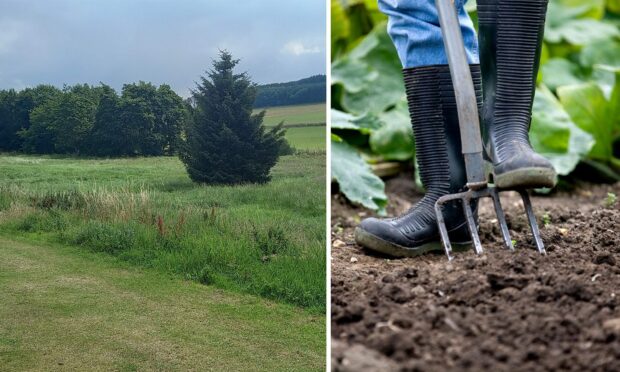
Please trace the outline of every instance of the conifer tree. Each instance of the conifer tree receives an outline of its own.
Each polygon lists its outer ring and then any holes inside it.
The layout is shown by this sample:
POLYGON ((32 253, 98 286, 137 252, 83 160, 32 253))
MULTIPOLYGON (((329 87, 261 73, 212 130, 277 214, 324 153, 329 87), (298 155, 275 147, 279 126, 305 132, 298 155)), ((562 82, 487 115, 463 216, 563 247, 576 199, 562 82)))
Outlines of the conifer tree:
POLYGON ((270 170, 276 164, 284 139, 284 130, 281 124, 272 128, 265 128, 262 124, 265 112, 253 114, 253 106, 256 95, 256 85, 252 83, 247 73, 235 73, 234 70, 239 61, 234 59, 228 51, 220 51, 219 60, 213 62, 213 67, 201 80, 192 94, 195 107, 192 111, 192 117, 186 130, 185 139, 180 150, 180 157, 185 165, 191 179, 196 182, 210 184, 264 183, 270 181, 270 170))

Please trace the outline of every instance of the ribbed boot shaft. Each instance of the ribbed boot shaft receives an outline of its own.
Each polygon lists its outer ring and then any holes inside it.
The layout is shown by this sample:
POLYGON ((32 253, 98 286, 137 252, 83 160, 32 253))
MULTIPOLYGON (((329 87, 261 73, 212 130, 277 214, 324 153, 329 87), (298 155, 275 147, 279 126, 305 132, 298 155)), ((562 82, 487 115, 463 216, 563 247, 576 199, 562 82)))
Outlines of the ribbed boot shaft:
POLYGON ((444 125, 444 116, 443 111, 444 105, 450 105, 454 99, 445 85, 446 76, 441 74, 442 67, 431 66, 417 69, 404 70, 404 77, 416 147, 416 155, 421 179, 427 191, 427 195, 436 193, 442 195, 449 192, 450 180, 446 136, 444 125))
MULTIPOLYGON (((416 218, 412 224, 404 227, 406 231, 414 231, 420 228, 425 224, 435 223, 434 206, 437 199, 444 195, 460 191, 465 184, 464 164, 462 159, 455 96, 448 65, 438 65, 413 68, 403 70, 405 84, 415 141, 417 161, 422 182, 426 189, 425 197, 415 206, 416 218)), ((472 65, 471 70, 476 92, 478 96, 479 108, 482 101, 480 69, 478 65, 472 65)))
MULTIPOLYGON (((492 133, 496 156, 500 159, 504 158, 510 150, 510 140, 529 144, 528 133, 531 120, 531 111, 534 93, 547 6, 547 0, 478 0, 478 15, 481 35, 486 30, 494 30, 495 35, 484 35, 486 42, 482 47, 481 53, 494 53, 495 70, 488 73, 496 73, 494 106, 492 110, 492 133)), ((485 94, 490 90, 485 87, 485 94)))

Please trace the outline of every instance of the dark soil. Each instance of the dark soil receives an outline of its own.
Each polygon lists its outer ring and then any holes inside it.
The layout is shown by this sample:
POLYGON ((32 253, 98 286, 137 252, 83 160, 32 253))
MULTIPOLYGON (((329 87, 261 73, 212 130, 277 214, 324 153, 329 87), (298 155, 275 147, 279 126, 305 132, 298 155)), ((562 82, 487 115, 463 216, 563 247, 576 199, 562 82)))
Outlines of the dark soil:
MULTIPOLYGON (((442 253, 407 259, 392 259, 375 255, 358 247, 353 238, 354 228, 360 219, 371 215, 367 211, 350 205, 339 193, 332 196, 332 367, 334 371, 400 370, 405 371, 470 370, 511 371, 566 370, 620 371, 620 201, 611 206, 606 203, 607 193, 620 194, 620 184, 599 186, 585 185, 570 192, 561 192, 551 196, 534 196, 532 200, 549 255, 543 257, 535 250, 519 197, 512 193, 502 193, 502 199, 512 237, 517 243, 515 253, 502 249, 500 232, 493 222, 492 204, 485 202, 481 205, 481 233, 485 254, 478 256, 472 251, 457 253, 450 263, 442 253)), ((387 181, 391 215, 407 210, 421 195, 415 192, 410 174, 387 181)))

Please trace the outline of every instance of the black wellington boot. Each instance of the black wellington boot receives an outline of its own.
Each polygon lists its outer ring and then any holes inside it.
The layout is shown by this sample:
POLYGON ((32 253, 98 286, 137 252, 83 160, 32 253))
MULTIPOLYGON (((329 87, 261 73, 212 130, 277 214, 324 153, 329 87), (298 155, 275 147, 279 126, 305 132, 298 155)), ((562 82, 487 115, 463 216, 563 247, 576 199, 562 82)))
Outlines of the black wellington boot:
POLYGON ((493 181, 498 188, 528 188, 551 187, 555 185, 557 176, 551 163, 532 149, 528 133, 530 128, 532 107, 543 37, 547 0, 478 0, 479 38, 484 104, 481 117, 486 153, 492 162, 493 181))
MULTIPOLYGON (((421 179, 426 189, 426 195, 407 212, 399 217, 387 219, 367 218, 356 229, 355 236, 357 243, 371 250, 398 257, 415 256, 429 251, 442 249, 434 209, 434 205, 438 198, 444 195, 463 191, 466 183, 466 176, 461 147, 458 117, 453 87, 448 65, 438 65, 404 69, 404 77, 415 140, 417 158, 421 179)), ((472 244, 461 205, 455 204, 445 205, 444 215, 454 249, 467 248, 472 244)), ((480 107, 481 101, 480 69, 478 65, 472 65, 471 69, 480 107)))

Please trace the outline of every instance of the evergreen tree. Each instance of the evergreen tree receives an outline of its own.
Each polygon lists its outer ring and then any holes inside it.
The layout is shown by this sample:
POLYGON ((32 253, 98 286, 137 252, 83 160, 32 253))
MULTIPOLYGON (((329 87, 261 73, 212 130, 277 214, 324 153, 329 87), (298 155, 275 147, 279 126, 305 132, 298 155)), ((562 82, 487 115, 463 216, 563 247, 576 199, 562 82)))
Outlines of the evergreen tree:
POLYGON ((231 54, 221 50, 219 60, 213 62, 213 67, 201 81, 192 93, 195 107, 192 111, 192 119, 188 125, 184 142, 179 154, 192 180, 202 183, 214 184, 264 183, 270 181, 270 170, 276 164, 282 144, 285 140, 282 124, 267 130, 262 124, 264 112, 253 115, 252 110, 256 95, 256 87, 246 73, 237 74, 233 71, 239 61, 232 58, 231 54))

